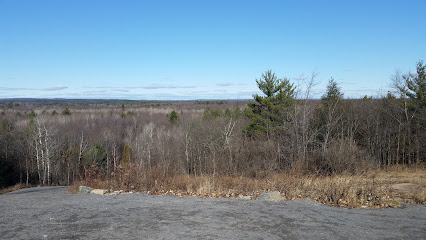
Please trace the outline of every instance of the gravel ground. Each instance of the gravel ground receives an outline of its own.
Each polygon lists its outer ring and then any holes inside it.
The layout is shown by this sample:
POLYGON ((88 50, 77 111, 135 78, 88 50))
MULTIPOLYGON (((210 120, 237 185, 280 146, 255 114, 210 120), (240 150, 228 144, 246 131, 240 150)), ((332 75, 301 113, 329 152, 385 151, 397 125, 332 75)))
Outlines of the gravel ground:
POLYGON ((7 239, 284 239, 426 239, 426 206, 406 205, 398 209, 350 209, 329 207, 308 199, 278 202, 226 199, 205 199, 193 197, 184 197, 154 196, 143 194, 104 195, 84 194, 69 194, 66 187, 44 187, 38 188, 23 189, 0 196, 0 239, 7 239))

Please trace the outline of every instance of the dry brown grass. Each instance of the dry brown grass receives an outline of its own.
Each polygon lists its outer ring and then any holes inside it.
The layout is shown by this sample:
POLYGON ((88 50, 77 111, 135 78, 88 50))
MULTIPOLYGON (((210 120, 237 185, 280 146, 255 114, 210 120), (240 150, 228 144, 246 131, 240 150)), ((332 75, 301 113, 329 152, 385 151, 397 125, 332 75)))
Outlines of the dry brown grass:
MULTIPOLYGON (((377 170, 359 175, 342 174, 333 176, 320 176, 298 175, 279 173, 270 174, 260 179, 245 177, 223 177, 201 176, 195 177, 182 175, 168 178, 154 186, 149 181, 144 185, 142 181, 135 185, 137 191, 148 191, 153 194, 162 194, 182 196, 221 197, 227 197, 236 198, 249 195, 253 200, 262 193, 270 191, 280 191, 286 199, 311 198, 328 205, 347 207, 394 207, 400 205, 394 200, 419 204, 426 204, 426 168, 394 168, 386 170, 377 170), (393 185, 401 183, 409 183, 417 187, 408 189, 394 189, 393 185)), ((113 190, 131 190, 129 189, 116 189, 117 183, 108 185, 108 181, 92 180, 88 182, 76 182, 69 192, 77 192, 78 185, 86 185, 95 188, 101 188, 113 190)))
POLYGON ((377 172, 377 177, 382 179, 386 179, 387 183, 391 185, 392 191, 392 197, 401 201, 418 204, 426 204, 426 170, 425 166, 418 167, 414 168, 414 167, 409 168, 401 166, 393 166, 387 171, 381 171, 377 172))
POLYGON ((288 199, 294 199, 304 197, 312 198, 327 205, 351 207, 387 207, 395 205, 395 199, 401 201, 419 204, 426 204, 426 170, 423 168, 408 168, 404 169, 400 168, 391 168, 393 169, 372 171, 361 175, 356 175, 314 176, 283 174, 272 174, 262 179, 256 179, 244 177, 224 177, 216 178, 213 185, 213 179, 210 177, 197 177, 179 176, 172 179, 167 186, 170 190, 181 191, 186 194, 190 195, 211 196, 237 196, 241 194, 256 197, 263 192, 272 191, 279 191, 288 199), (393 185, 399 183, 408 183, 415 184, 417 188, 401 192, 393 189, 393 185))
POLYGON ((11 192, 21 189, 33 187, 35 186, 23 184, 18 183, 18 184, 11 186, 6 188, 0 189, 0 195, 3 194, 10 192, 11 192))
POLYGON ((83 185, 85 185, 80 182, 76 181, 75 183, 68 188, 68 192, 73 194, 77 194, 78 192, 78 190, 79 186, 83 185))
POLYGON ((263 179, 257 179, 242 177, 223 177, 215 179, 214 185, 212 177, 178 177, 174 179, 168 185, 169 191, 181 192, 185 195, 232 197, 236 197, 241 195, 256 198, 263 192, 274 191, 279 191, 288 199, 293 199, 305 197, 314 199, 325 204, 336 206, 356 207, 367 206, 372 207, 376 206, 385 207, 389 206, 388 202, 391 198, 391 192, 390 185, 383 181, 378 179, 372 175, 368 176, 339 176, 325 177, 303 176, 294 176, 286 174, 274 174, 263 179))

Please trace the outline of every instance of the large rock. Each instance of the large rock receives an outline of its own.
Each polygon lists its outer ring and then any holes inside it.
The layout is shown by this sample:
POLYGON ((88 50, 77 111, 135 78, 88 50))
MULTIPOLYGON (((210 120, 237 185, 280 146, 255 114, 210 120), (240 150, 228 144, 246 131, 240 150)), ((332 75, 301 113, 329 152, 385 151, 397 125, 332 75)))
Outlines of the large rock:
POLYGON ((277 202, 280 201, 285 200, 285 198, 281 196, 280 192, 276 191, 274 191, 272 192, 264 193, 259 196, 258 199, 258 200, 271 201, 277 202))
POLYGON ((83 186, 79 186, 79 193, 90 193, 93 189, 90 187, 83 186))
POLYGON ((89 193, 94 194, 103 195, 108 192, 108 190, 102 189, 94 189, 89 193))
POLYGON ((399 208, 401 207, 401 203, 399 201, 393 200, 389 200, 387 203, 388 206, 392 208, 399 208))

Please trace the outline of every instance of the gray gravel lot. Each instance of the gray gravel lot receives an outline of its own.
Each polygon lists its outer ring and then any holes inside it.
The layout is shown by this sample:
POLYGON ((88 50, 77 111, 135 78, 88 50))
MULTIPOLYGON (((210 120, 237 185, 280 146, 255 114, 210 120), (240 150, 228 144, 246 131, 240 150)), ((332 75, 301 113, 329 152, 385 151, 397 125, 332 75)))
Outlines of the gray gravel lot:
POLYGON ((44 187, 25 189, 0 196, 0 239, 7 239, 426 239, 426 206, 406 205, 399 209, 350 209, 329 207, 308 199, 278 202, 226 199, 205 199, 193 197, 184 197, 154 196, 143 194, 104 195, 82 194, 74 195, 66 192, 67 187, 44 187))

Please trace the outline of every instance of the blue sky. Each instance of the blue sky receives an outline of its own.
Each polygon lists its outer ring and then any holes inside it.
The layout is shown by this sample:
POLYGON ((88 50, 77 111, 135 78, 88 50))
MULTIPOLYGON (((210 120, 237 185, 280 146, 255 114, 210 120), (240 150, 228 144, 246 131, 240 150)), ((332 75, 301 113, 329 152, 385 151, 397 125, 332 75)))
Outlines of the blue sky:
POLYGON ((0 98, 34 97, 39 98, 99 98, 177 100, 204 99, 248 99, 258 91, 255 81, 266 69, 271 69, 280 77, 286 77, 296 84, 307 80, 314 70, 318 75, 313 97, 320 97, 324 92, 328 80, 331 76, 337 81, 346 97, 357 98, 366 95, 378 96, 389 89, 391 75, 398 69, 402 72, 414 71, 417 60, 426 60, 426 13, 426 0, 342 1, 240 1, 202 0, 194 1, 90 0, 36 0, 0 0, 0 98))

